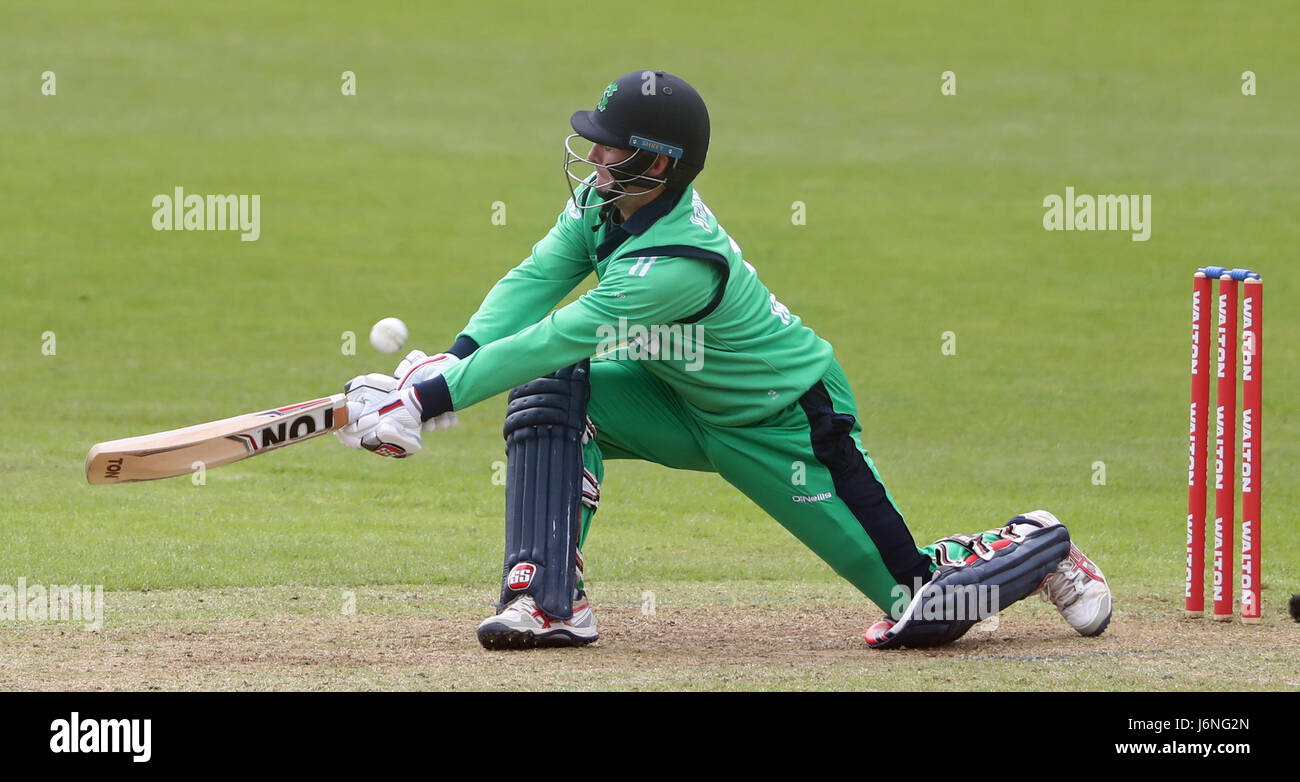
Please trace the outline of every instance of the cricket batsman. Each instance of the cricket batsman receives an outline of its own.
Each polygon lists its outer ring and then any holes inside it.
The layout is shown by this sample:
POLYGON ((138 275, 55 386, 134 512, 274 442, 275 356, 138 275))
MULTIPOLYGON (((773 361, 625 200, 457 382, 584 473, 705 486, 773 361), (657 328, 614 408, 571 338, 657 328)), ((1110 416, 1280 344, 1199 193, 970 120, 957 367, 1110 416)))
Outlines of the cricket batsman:
POLYGON ((599 638, 584 579, 582 551, 598 506, 605 459, 643 459, 676 469, 714 472, 756 503, 886 614, 864 634, 871 648, 935 646, 953 641, 988 614, 1041 590, 1080 635, 1101 634, 1111 618, 1111 593, 1101 570, 1073 545, 1065 526, 1046 510, 1021 513, 999 528, 975 534, 956 534, 919 548, 864 446, 855 398, 831 346, 777 299, 704 202, 693 184, 705 165, 711 130, 705 102, 687 81, 661 70, 625 74, 606 87, 593 108, 572 114, 564 165, 571 196, 554 226, 525 259, 495 284, 446 352, 431 356, 413 350, 391 375, 373 372, 347 383, 351 424, 336 433, 346 445, 384 456, 407 457, 421 451, 423 434, 457 425, 456 412, 509 389, 504 429, 507 458, 505 554, 498 612, 478 626, 478 640, 490 650, 581 645, 599 638), (594 270, 599 283, 564 308, 555 306, 594 270))

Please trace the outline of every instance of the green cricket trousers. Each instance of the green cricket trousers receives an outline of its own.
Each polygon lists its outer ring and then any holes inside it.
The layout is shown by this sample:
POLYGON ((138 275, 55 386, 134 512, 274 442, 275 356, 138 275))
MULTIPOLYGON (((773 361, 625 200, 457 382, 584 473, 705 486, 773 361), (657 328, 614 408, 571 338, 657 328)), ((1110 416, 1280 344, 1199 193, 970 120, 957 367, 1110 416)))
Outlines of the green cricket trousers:
MULTIPOLYGON (((886 613, 899 601, 898 587, 928 581, 934 562, 920 550, 863 446, 855 402, 841 367, 835 361, 820 380, 796 402, 765 420, 747 426, 719 426, 700 419, 673 389, 635 361, 594 358, 591 362, 591 396, 588 413, 597 435, 583 446, 584 466, 600 482, 604 459, 640 459, 679 469, 715 472, 759 506, 886 613)), ((585 542, 594 511, 584 507, 579 547, 585 542)))

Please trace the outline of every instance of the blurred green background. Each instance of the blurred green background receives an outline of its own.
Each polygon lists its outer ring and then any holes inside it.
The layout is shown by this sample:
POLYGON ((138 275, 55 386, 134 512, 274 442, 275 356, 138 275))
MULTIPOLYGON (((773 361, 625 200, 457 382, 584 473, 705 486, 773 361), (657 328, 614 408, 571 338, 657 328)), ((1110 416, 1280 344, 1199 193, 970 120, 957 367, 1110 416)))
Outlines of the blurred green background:
MULTIPOLYGON (((373 321, 394 314, 411 326, 410 347, 446 348, 487 290, 548 230, 568 195, 559 165, 570 112, 592 106, 607 82, 631 69, 664 68, 691 80, 711 106, 713 143, 698 189, 771 289, 835 347, 859 397, 869 449, 920 541, 991 527, 1028 508, 1052 508, 1111 577, 1117 596, 1160 596, 1177 612, 1182 597, 1191 271, 1206 263, 1259 269, 1266 284, 1263 541, 1266 615, 1274 618, 1300 582, 1297 567, 1296 270, 1300 105, 1300 12, 1288 1, 1237 7, 1208 2, 828 4, 669 2, 624 8, 574 3, 134 3, 7 2, 0 28, 0 361, 8 421, 0 436, 0 582, 101 583, 111 589, 290 584, 481 583, 488 602, 500 569, 502 487, 492 484, 493 462, 503 459, 500 398, 462 413, 461 428, 427 437, 425 453, 403 462, 374 459, 324 440, 210 472, 203 487, 184 479, 117 487, 86 486, 81 465, 89 445, 329 394, 354 374, 393 367, 365 339, 373 321), (150 199, 179 185, 189 193, 260 193, 261 239, 245 243, 233 232, 154 232, 150 199), (1055 233, 1042 229, 1044 195, 1077 192, 1151 194, 1152 238, 1134 243, 1127 232, 1055 233), (357 95, 340 95, 342 71, 356 73, 357 95), (956 73, 957 95, 940 95, 942 72, 956 73), (342 332, 356 333, 357 355, 342 355, 342 332), (1258 95, 1241 94, 1245 70, 1256 73, 1258 95), (57 95, 40 93, 45 70, 56 73, 57 95), (807 225, 791 224, 793 201, 806 204, 807 225), (491 224, 493 202, 506 203, 507 225, 491 224), (955 333, 957 355, 942 355, 943 332, 955 333), (42 354, 44 332, 55 332, 56 355, 42 354)), ((716 477, 612 462, 586 555, 595 597, 601 583, 740 579, 845 585, 792 537, 716 477)))

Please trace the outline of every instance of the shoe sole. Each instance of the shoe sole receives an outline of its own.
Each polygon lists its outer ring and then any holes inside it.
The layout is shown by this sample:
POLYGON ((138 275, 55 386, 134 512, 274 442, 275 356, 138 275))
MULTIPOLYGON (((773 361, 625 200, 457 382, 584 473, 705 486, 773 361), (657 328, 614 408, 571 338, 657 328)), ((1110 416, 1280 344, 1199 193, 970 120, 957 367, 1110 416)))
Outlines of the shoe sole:
POLYGON ((1101 634, 1108 626, 1111 620, 1113 613, 1108 598, 1108 609, 1105 617, 1097 628, 1090 632, 1084 633, 1080 631, 1080 634, 1086 637, 1095 637, 1101 634))
POLYGON ((558 631, 541 635, 522 630, 500 629, 479 630, 477 636, 482 646, 489 650, 519 650, 539 648, 555 648, 583 646, 598 640, 599 636, 581 637, 566 631, 558 631))
POLYGON ((1086 635, 1085 637, 1095 637, 1101 634, 1108 626, 1112 616, 1109 612, 1106 617, 1096 630, 1086 635))

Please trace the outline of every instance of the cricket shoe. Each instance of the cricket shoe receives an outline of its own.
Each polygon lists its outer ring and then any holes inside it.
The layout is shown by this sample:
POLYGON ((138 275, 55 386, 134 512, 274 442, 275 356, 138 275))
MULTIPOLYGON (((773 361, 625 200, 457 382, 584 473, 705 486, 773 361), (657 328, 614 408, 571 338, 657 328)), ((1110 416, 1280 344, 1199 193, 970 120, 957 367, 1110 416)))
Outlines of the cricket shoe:
MULTIPOLYGON (((1054 572, 1046 580, 1040 595, 1046 600, 1052 602, 1065 620, 1081 635, 1090 637, 1100 635, 1107 627, 1112 615, 1112 598, 1107 580, 1098 566, 1071 543, 1068 553, 1054 572)), ((1044 509, 1022 514, 1025 518, 1049 524, 1060 523, 1054 515, 1044 509)))
POLYGON ((596 641, 598 637, 596 622, 586 595, 580 592, 574 603, 572 619, 566 620, 552 618, 542 612, 531 595, 525 595, 515 599, 496 615, 483 621, 477 629, 478 639, 484 648, 495 650, 581 646, 596 641))

